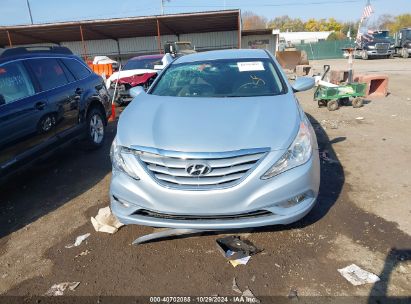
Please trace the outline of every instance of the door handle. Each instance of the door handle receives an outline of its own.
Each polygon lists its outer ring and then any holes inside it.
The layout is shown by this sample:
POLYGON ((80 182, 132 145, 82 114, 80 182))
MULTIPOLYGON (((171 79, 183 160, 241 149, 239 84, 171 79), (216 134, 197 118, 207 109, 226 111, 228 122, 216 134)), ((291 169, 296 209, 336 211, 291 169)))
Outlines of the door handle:
POLYGON ((39 110, 43 110, 46 106, 46 102, 40 101, 39 103, 38 101, 35 105, 35 108, 39 110))
POLYGON ((81 88, 78 88, 74 91, 76 92, 74 93, 79 95, 83 93, 85 91, 81 88))

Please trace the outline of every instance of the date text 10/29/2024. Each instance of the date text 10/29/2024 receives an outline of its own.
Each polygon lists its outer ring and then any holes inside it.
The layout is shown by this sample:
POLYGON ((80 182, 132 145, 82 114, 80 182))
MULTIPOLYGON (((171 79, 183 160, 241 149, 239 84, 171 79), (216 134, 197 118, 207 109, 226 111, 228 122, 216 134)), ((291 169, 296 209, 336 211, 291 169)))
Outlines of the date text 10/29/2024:
POLYGON ((158 297, 150 297, 150 303, 257 303, 261 302, 256 298, 254 297, 238 296, 193 296, 195 297, 187 296, 160 296, 158 297))

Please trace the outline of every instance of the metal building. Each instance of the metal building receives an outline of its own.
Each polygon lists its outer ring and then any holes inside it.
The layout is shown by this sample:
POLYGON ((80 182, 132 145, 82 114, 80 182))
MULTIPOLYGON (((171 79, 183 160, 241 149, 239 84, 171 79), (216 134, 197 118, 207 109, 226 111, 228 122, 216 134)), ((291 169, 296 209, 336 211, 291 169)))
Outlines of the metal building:
POLYGON ((54 45, 59 45, 68 47, 75 53, 85 58, 91 58, 97 55, 104 55, 123 60, 135 55, 161 53, 165 41, 191 41, 198 51, 217 49, 241 48, 241 17, 240 10, 225 10, 218 11, 152 16, 123 18, 42 24, 0 27, 0 47, 54 45))

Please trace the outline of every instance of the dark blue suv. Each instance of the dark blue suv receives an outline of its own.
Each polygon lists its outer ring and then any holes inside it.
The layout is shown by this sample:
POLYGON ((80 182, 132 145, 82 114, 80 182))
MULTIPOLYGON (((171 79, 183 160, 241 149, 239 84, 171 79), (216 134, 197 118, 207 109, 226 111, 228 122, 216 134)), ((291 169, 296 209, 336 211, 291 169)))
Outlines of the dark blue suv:
POLYGON ((85 63, 68 49, 63 47, 49 47, 45 48, 13 48, 0 51, 0 178, 16 168, 50 152, 55 148, 83 135, 88 146, 94 149, 102 146, 105 136, 105 128, 111 110, 109 96, 102 78, 91 71, 85 63))

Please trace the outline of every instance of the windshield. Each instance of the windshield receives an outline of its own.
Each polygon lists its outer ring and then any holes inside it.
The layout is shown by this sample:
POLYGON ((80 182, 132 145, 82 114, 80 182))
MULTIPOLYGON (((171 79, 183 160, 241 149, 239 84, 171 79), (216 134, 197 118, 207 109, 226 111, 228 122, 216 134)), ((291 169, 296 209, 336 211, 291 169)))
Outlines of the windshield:
POLYGON ((254 59, 240 60, 231 59, 227 60, 216 60, 200 62, 194 62, 178 64, 172 64, 162 75, 149 94, 164 96, 193 97, 242 97, 263 96, 278 95, 284 93, 284 87, 277 69, 273 65, 271 61, 267 59, 254 59))
POLYGON ((193 49, 190 43, 177 43, 177 45, 180 51, 181 50, 191 50, 193 49))
POLYGON ((154 69, 154 65, 162 65, 162 63, 161 58, 157 59, 156 58, 152 58, 150 59, 132 59, 127 62, 124 67, 123 70, 143 69, 154 69))
POLYGON ((383 31, 379 32, 374 32, 373 35, 376 39, 388 39, 389 37, 389 32, 387 31, 383 31))
POLYGON ((406 31, 405 34, 406 39, 411 40, 411 31, 406 31))

